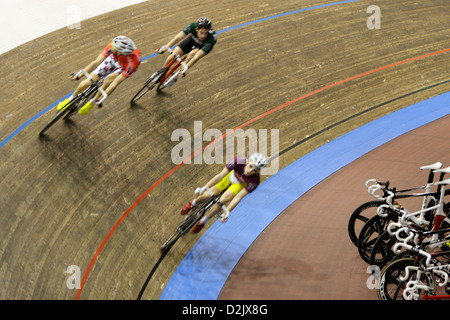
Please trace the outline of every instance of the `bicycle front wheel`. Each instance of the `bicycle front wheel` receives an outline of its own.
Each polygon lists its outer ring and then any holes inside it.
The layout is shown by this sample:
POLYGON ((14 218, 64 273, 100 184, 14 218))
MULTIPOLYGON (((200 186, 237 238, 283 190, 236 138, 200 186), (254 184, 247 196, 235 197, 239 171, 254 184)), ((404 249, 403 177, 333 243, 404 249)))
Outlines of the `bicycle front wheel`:
POLYGON ((177 64, 176 66, 166 72, 158 81, 158 85, 156 88, 157 92, 161 92, 166 87, 164 84, 166 81, 173 73, 178 66, 177 64))
POLYGON ((61 110, 57 112, 56 116, 43 128, 39 134, 41 136, 43 135, 46 130, 47 130, 52 126, 60 119, 67 114, 70 114, 68 113, 73 112, 74 109, 76 109, 78 103, 79 97, 75 97, 73 100, 68 103, 68 105, 61 110))
POLYGON ((382 200, 373 200, 375 201, 370 201, 362 204, 354 210, 352 214, 349 219, 348 226, 348 233, 351 240, 356 247, 358 243, 358 236, 362 228, 367 221, 373 216, 377 215, 377 211, 378 207, 387 203, 382 200))
MULTIPOLYGON (((405 269, 406 267, 415 265, 415 257, 408 257, 395 260, 384 268, 380 275, 379 284, 378 282, 377 292, 379 300, 400 300, 404 299, 403 294, 406 285, 409 280, 417 278, 417 273, 413 271, 409 273, 409 279, 402 281, 400 278, 406 275, 405 269)), ((424 284, 429 287, 432 292, 436 292, 436 282, 434 276, 428 272, 423 272, 420 280, 424 284)), ((424 294, 423 289, 422 292, 416 292, 420 295, 424 294)))
POLYGON ((160 250, 164 252, 170 249, 176 242, 179 238, 185 234, 203 217, 205 213, 208 208, 209 203, 205 203, 199 207, 193 209, 190 213, 186 215, 184 219, 180 225, 179 224, 175 233, 174 233, 161 245, 160 250))
POLYGON ((388 231, 384 231, 378 238, 375 243, 371 252, 370 259, 370 265, 377 265, 381 269, 388 263, 397 255, 393 250, 394 245, 397 243, 397 239, 395 235, 390 235, 388 231))
POLYGON ((166 73, 166 68, 162 68, 148 79, 144 85, 136 94, 131 100, 130 103, 132 105, 149 91, 153 89, 154 87, 164 75, 165 71, 166 73))
POLYGON ((368 220, 368 221, 363 227, 358 238, 358 251, 361 257, 365 262, 370 263, 371 254, 373 250, 375 243, 379 237, 386 229, 387 225, 390 220, 389 218, 383 218, 377 215, 368 220))

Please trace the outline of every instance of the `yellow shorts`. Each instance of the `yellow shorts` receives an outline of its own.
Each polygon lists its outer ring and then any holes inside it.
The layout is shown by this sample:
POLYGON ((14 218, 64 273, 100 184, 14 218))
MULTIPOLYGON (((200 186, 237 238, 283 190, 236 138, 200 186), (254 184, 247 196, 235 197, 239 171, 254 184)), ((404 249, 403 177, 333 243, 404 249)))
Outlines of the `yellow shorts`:
POLYGON ((230 174, 234 174, 234 170, 232 170, 219 182, 216 186, 221 192, 226 189, 230 190, 236 195, 243 189, 248 185, 245 183, 234 183, 232 184, 230 180, 230 174))

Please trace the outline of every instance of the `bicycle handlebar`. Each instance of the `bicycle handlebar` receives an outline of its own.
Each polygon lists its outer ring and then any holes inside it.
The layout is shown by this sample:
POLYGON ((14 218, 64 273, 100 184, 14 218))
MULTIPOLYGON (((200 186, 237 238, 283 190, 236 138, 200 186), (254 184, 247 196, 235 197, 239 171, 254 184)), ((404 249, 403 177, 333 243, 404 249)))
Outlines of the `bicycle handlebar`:
POLYGON ((431 254, 421 249, 418 249, 414 247, 411 245, 405 243, 399 242, 394 245, 393 251, 397 253, 401 253, 401 248, 398 247, 404 247, 405 249, 413 251, 418 253, 426 257, 426 259, 425 263, 427 267, 432 266, 431 263, 431 254))
MULTIPOLYGON (((78 74, 79 76, 82 72, 84 74, 87 79, 89 79, 92 83, 96 83, 95 82, 89 74, 83 69, 82 69, 76 73, 75 76, 76 77, 78 78, 78 74)), ((98 91, 102 94, 103 98, 98 101, 98 104, 102 103, 107 97, 107 95, 105 91, 100 87, 98 87, 98 91)))
MULTIPOLYGON (((368 193, 372 196, 377 199, 384 200, 386 199, 386 192, 392 196, 392 191, 398 194, 403 192, 417 190, 427 188, 425 187, 420 187, 412 189, 400 191, 397 191, 396 188, 389 189, 389 181, 384 182, 380 182, 375 179, 370 179, 366 181, 365 185, 368 190, 368 193), (382 196, 375 194, 376 192, 382 190, 384 195, 382 196)), ((423 166, 419 168, 422 170, 430 170, 428 182, 428 186, 432 183, 432 179, 435 173, 441 173, 441 180, 444 174, 450 173, 450 167, 442 169, 442 163, 438 162, 431 165, 423 166)), ((434 183, 437 185, 442 184, 446 184, 441 182, 442 183, 434 183)))
POLYGON ((174 52, 172 49, 166 46, 162 46, 160 49, 160 50, 164 49, 166 50, 175 57, 175 59, 183 65, 184 69, 182 72, 182 74, 185 74, 187 72, 188 68, 187 64, 182 60, 180 56, 175 53, 174 52))
POLYGON ((368 190, 368 193, 377 199, 384 199, 380 196, 374 193, 380 190, 381 190, 385 191, 385 187, 387 189, 389 186, 389 182, 379 182, 375 179, 370 179, 366 181, 365 185, 368 190))

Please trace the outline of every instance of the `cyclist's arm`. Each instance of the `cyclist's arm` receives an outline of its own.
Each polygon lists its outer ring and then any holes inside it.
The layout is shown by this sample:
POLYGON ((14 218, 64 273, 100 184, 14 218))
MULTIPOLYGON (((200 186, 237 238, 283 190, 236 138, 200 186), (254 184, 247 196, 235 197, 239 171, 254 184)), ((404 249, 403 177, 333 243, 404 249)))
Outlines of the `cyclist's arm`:
POLYGON ((228 206, 227 209, 231 212, 244 197, 250 193, 244 188, 234 197, 228 206))
MULTIPOLYGON (((122 74, 119 74, 108 87, 104 90, 107 95, 109 96, 119 85, 121 83, 125 80, 126 80, 126 76, 125 78, 122 74)), ((96 98, 96 99, 100 98, 101 94, 102 93, 97 93, 96 98)))
POLYGON ((109 85, 105 91, 105 93, 109 96, 119 85, 121 83, 125 80, 126 80, 126 78, 123 74, 119 74, 113 82, 109 85))
MULTIPOLYGON (((107 58, 101 53, 102 54, 99 54, 97 58, 88 65, 84 70, 89 74, 102 62, 107 58)), ((79 76, 78 74, 78 79, 79 79, 85 76, 84 75, 82 72, 79 76)))
MULTIPOLYGON (((125 78, 121 73, 120 76, 119 74, 110 85, 104 90, 108 97, 119 85, 119 84, 126 80, 126 76, 125 78)), ((101 95, 101 94, 99 91, 95 97, 95 99, 100 99, 101 95)))
POLYGON ((186 37, 186 33, 185 35, 184 31, 180 31, 173 39, 166 44, 166 47, 172 48, 174 45, 178 43, 186 37))
POLYGON ((187 67, 190 68, 199 60, 207 54, 202 50, 199 50, 194 56, 187 64, 187 67))

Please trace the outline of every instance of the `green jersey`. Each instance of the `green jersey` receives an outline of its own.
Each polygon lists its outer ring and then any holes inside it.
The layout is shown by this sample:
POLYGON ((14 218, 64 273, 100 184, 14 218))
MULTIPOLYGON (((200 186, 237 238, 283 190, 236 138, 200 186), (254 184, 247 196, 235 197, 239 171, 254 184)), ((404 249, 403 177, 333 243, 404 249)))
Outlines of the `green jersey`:
POLYGON ((197 33, 196 29, 197 25, 195 21, 186 26, 183 30, 183 31, 186 35, 191 34, 194 41, 201 46, 201 50, 202 50, 206 53, 210 53, 213 48, 213 47, 217 41, 216 35, 215 31, 211 28, 207 37, 203 42, 199 39, 197 33))

